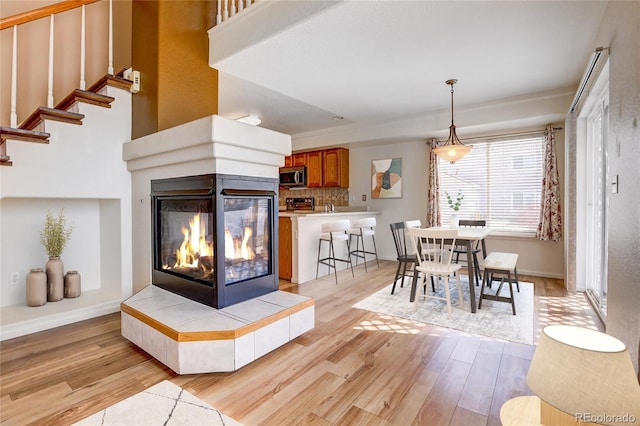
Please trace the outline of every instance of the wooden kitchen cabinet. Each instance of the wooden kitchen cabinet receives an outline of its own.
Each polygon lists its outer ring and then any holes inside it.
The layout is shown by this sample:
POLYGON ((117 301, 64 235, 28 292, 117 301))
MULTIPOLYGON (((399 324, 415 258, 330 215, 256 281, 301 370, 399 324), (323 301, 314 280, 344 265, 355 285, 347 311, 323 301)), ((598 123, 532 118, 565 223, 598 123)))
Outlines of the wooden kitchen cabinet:
POLYGON ((279 278, 285 280, 291 281, 292 275, 292 223, 290 217, 279 217, 279 229, 278 233, 279 243, 279 248, 278 252, 279 256, 279 278))
POLYGON ((285 156, 284 167, 306 166, 307 157, 307 153, 294 153, 290 156, 285 156))
POLYGON ((340 187, 349 188, 349 150, 344 148, 335 148, 333 149, 328 149, 323 151, 323 187, 340 187))
POLYGON ((292 165, 293 167, 298 166, 306 166, 307 160, 307 154, 306 152, 304 153, 294 153, 292 156, 292 165))
POLYGON ((322 187, 323 181, 322 177, 323 175, 323 153, 324 152, 320 151, 307 152, 307 187, 311 188, 315 188, 322 187))

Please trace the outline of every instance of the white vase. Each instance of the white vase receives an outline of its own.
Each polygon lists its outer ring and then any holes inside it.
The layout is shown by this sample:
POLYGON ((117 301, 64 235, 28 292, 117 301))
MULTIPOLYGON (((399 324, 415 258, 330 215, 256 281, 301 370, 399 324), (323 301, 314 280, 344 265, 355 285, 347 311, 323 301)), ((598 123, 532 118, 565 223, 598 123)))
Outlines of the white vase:
POLYGON ((453 229, 458 228, 459 226, 459 219, 456 213, 454 213, 450 215, 449 220, 449 227, 453 229))

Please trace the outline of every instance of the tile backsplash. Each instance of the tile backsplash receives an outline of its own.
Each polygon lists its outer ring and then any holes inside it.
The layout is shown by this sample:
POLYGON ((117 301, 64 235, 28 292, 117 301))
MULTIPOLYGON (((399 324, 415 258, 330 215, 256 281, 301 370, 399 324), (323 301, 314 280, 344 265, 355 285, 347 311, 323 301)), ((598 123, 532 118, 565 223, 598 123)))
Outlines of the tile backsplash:
POLYGON ((332 203, 336 206, 349 206, 349 192, 348 188, 314 188, 292 189, 284 189, 280 188, 279 195, 279 207, 286 207, 285 198, 300 197, 315 197, 315 206, 323 206, 326 204, 332 203))

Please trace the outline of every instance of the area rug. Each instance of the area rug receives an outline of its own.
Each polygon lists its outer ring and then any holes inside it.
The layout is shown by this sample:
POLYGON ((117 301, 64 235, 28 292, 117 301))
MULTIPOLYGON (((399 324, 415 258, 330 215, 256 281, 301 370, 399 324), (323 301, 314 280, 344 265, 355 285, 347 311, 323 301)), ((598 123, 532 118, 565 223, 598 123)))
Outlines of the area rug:
MULTIPOLYGON (((435 299, 423 300, 421 287, 416 306, 409 302, 411 284, 410 279, 405 279, 404 288, 400 288, 400 279, 392 296, 391 292, 392 284, 357 303, 353 307, 401 318, 503 340, 533 345, 534 329, 534 284, 529 282, 520 282, 520 293, 517 292, 514 284, 516 311, 517 315, 513 315, 510 303, 484 299, 482 303, 482 309, 477 309, 475 314, 470 312, 468 276, 461 275, 464 309, 458 305, 458 291, 455 284, 455 278, 451 278, 451 298, 453 311, 450 320, 447 313, 446 301, 435 299)), ((436 287, 436 296, 445 296, 443 283, 436 287)), ((500 292, 500 296, 508 296, 508 285, 504 284, 500 292)), ((485 289, 493 295, 497 289, 499 282, 494 282, 493 289, 485 289)), ((480 286, 475 287, 476 307, 479 299, 480 286)), ((426 290, 431 292, 430 283, 426 290)))
POLYGON ((241 424, 212 407, 208 404, 176 385, 166 380, 82 420, 74 425, 114 425, 124 426, 129 425, 133 426, 184 425, 194 426, 199 425, 241 425, 241 424))

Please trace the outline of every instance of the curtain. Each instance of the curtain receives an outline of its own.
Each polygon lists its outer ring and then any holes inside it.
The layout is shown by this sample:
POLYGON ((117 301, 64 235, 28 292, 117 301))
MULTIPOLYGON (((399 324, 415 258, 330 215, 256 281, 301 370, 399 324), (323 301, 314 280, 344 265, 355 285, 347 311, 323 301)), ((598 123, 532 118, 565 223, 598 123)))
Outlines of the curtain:
POLYGON ((545 162, 542 184, 540 218, 536 237, 540 240, 558 241, 562 234, 562 222, 560 202, 560 189, 555 147, 555 140, 554 131, 552 126, 548 126, 545 132, 546 143, 544 160, 545 162))
POLYGON ((433 148, 437 147, 437 139, 433 139, 428 142, 429 147, 429 171, 427 200, 427 219, 426 227, 441 226, 440 198, 439 191, 440 184, 439 179, 439 173, 438 158, 434 153, 433 148))

